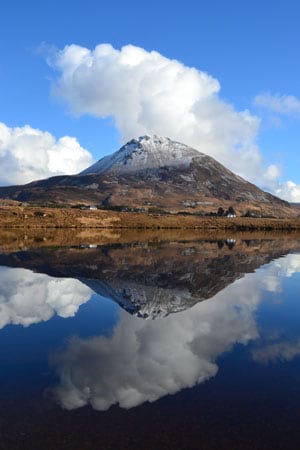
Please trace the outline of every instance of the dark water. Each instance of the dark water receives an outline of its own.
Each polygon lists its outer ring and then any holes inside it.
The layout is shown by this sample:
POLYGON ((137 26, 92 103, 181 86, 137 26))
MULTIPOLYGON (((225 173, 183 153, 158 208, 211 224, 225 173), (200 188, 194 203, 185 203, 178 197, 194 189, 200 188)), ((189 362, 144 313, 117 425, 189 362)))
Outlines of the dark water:
POLYGON ((193 242, 152 242, 96 247, 44 248, 0 254, 0 449, 299 449, 300 443, 300 240, 282 237, 275 239, 253 240, 234 239, 193 242))

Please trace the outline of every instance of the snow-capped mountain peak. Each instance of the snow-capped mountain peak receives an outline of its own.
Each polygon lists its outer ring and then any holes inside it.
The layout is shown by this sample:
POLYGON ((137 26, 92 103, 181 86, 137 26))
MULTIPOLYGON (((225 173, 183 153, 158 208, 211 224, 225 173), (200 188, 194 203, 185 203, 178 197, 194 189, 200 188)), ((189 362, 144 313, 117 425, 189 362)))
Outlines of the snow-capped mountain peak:
POLYGON ((165 137, 160 137, 156 135, 146 135, 130 141, 124 145, 121 149, 114 153, 101 159, 93 165, 86 169, 80 174, 85 174, 109 172, 113 172, 118 174, 125 173, 134 172, 138 170, 151 169, 157 169, 166 166, 180 166, 185 167, 189 166, 193 158, 206 156, 205 155, 185 145, 165 137))

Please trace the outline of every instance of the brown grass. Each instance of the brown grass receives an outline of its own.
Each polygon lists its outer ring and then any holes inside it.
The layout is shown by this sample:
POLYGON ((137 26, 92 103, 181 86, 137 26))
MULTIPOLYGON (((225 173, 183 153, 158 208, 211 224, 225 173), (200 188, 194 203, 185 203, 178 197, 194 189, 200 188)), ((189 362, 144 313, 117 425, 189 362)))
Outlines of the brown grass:
POLYGON ((232 230, 239 231, 264 230, 268 231, 275 230, 300 230, 300 219, 293 218, 287 219, 268 219, 237 217, 232 219, 221 217, 207 217, 150 214, 142 213, 114 212, 110 211, 96 210, 95 211, 63 208, 43 208, 18 205, 8 206, 0 206, 0 228, 39 229, 63 228, 86 229, 92 228, 109 229, 145 229, 149 230, 166 229, 232 230))

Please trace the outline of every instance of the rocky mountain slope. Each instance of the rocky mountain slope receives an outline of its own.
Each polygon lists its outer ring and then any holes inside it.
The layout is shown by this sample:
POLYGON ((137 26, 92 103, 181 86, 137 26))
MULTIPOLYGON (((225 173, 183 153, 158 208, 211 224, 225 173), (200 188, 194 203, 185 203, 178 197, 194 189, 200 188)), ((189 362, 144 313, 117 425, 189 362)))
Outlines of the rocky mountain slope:
POLYGON ((133 139, 112 155, 104 157, 78 175, 54 177, 25 185, 0 188, 0 198, 6 198, 37 203, 86 204, 100 205, 108 208, 117 206, 129 209, 147 210, 154 207, 173 212, 184 211, 203 213, 215 212, 220 207, 225 209, 232 205, 240 215, 249 210, 258 215, 267 215, 279 217, 293 215, 293 210, 288 203, 262 190, 238 176, 210 157, 181 143, 157 136, 144 136, 137 139, 133 139))

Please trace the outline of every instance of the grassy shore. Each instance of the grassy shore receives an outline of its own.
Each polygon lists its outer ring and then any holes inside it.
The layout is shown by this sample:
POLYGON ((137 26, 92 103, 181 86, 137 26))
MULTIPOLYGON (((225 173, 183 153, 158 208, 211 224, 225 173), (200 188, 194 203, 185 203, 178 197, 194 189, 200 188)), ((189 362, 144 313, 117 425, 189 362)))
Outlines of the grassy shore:
POLYGON ((225 230, 245 231, 258 230, 300 230, 300 219, 291 218, 275 219, 240 217, 233 218, 219 217, 202 217, 190 215, 158 214, 154 214, 123 212, 106 211, 102 210, 85 210, 66 208, 46 208, 18 205, 8 206, 4 205, 0 207, 0 228, 39 229, 63 228, 70 229, 86 229, 90 228, 97 229, 142 229, 147 230, 170 229, 225 230))

